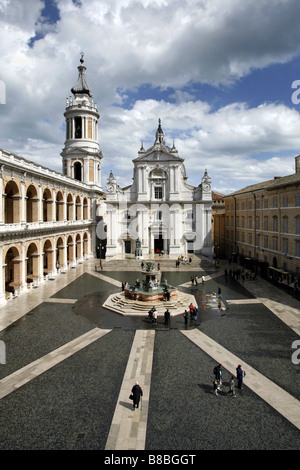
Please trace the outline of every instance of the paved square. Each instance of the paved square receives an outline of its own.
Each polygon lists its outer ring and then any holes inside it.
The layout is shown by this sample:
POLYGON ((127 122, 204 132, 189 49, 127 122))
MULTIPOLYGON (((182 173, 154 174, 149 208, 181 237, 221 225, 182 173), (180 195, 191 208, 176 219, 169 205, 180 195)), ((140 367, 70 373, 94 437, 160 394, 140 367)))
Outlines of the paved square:
POLYGON ((192 263, 175 268, 175 259, 164 256, 154 260, 160 263, 163 277, 184 292, 193 295, 199 307, 199 317, 185 325, 182 314, 172 316, 169 327, 164 325, 163 315, 159 316, 157 325, 153 326, 144 315, 124 316, 101 307, 108 296, 120 292, 122 281, 133 282, 140 276, 140 260, 112 259, 103 263, 103 271, 95 272, 95 260, 90 260, 32 291, 13 300, 0 310, 1 339, 6 346, 6 364, 0 364, 0 405, 1 411, 0 448, 10 450, 23 449, 174 450, 269 449, 300 449, 300 365, 292 362, 292 343, 299 339, 300 303, 258 277, 255 281, 239 281, 224 275, 225 264, 217 270, 208 260, 193 256, 192 263), (236 398, 228 395, 229 381, 239 362, 245 370, 244 390, 236 389, 236 398), (218 397, 212 393, 213 369, 218 362, 223 364, 223 382, 218 397), (140 408, 133 411, 129 395, 132 387, 138 380, 144 391, 140 408), (216 302, 208 302, 209 296, 217 292, 219 286, 226 309, 218 308, 216 302), (205 284, 192 285, 192 275, 205 276, 205 284))

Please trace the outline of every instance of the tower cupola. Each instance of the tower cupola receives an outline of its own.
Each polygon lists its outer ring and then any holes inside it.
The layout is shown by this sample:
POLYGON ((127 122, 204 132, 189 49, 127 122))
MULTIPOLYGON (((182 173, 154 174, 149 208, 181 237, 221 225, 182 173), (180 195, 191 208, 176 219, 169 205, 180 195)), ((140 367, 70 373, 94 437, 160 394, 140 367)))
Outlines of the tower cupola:
POLYGON ((74 97, 70 96, 66 102, 66 109, 64 114, 66 125, 66 139, 64 148, 61 154, 63 161, 63 174, 81 181, 101 188, 101 166, 102 154, 99 147, 98 136, 98 122, 100 115, 85 77, 86 69, 84 65, 84 54, 81 52, 80 64, 78 67, 78 77, 77 81, 71 90, 74 97))

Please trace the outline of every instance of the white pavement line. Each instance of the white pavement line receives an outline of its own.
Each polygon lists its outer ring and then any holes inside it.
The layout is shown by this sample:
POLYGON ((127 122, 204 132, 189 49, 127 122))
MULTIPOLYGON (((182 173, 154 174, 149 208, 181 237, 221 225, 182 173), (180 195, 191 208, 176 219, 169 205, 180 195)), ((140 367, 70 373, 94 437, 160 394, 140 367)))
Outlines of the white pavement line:
POLYGON ((111 331, 112 330, 103 330, 95 327, 94 329, 73 340, 48 354, 27 365, 4 378, 0 382, 0 399, 11 393, 39 375, 66 359, 111 331))
POLYGON ((105 450, 144 450, 145 445, 149 403, 151 376, 152 372, 153 353, 155 334, 155 330, 137 330, 135 336, 128 361, 111 426, 106 445, 105 450), (143 395, 139 409, 132 410, 132 402, 128 399, 132 388, 136 381, 138 381, 143 391, 143 395))
POLYGON ((260 304, 262 303, 261 300, 254 298, 247 298, 245 299, 236 299, 226 300, 227 304, 242 304, 260 304))
POLYGON ((78 299, 74 299, 60 298, 49 298, 44 301, 44 302, 49 303, 59 303, 72 304, 76 303, 78 299))
POLYGON ((258 297, 259 301, 261 302, 280 319, 292 329, 300 336, 300 309, 294 308, 270 299, 266 298, 258 297))
POLYGON ((122 285, 121 281, 119 281, 108 276, 106 276, 102 274, 96 272, 92 272, 92 271, 88 273, 106 282, 114 285, 118 287, 121 287, 122 285))
POLYGON ((245 385, 252 390, 278 412, 298 428, 300 430, 300 401, 295 398, 247 364, 246 363, 216 342, 195 328, 194 330, 180 330, 184 335, 219 363, 226 364, 226 369, 235 376, 236 374, 236 368, 238 364, 242 364, 242 368, 246 371, 246 376, 244 380, 245 385))

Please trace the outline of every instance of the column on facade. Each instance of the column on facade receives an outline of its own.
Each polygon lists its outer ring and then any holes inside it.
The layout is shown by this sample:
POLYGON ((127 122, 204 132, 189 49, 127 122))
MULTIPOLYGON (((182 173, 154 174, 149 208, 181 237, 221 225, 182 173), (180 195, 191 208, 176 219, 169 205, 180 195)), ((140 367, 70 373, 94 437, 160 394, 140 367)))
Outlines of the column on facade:
POLYGON ((71 161, 68 157, 67 162, 67 176, 70 177, 71 177, 71 161))
POLYGON ((52 193, 53 194, 52 199, 53 203, 52 201, 52 221, 55 222, 56 220, 56 190, 54 187, 52 193))
POLYGON ((21 223, 25 223, 26 222, 25 209, 25 180, 21 179, 20 185, 21 189, 21 199, 20 216, 20 221, 21 223))
MULTIPOLYGON (((3 246, 0 246, 0 258, 1 262, 0 277, 0 305, 4 303, 5 303, 5 261, 3 258, 3 246)), ((2 184, 2 178, 0 178, 1 182, 1 186, 2 184)))
POLYGON ((0 176, 0 224, 3 224, 4 222, 4 198, 5 196, 3 194, 3 175, 2 170, 3 172, 3 166, 1 167, 0 176))
POLYGON ((83 162, 83 177, 82 179, 84 183, 88 183, 89 181, 89 158, 86 156, 85 155, 83 162))
POLYGON ((67 195, 66 190, 63 190, 63 221, 66 221, 67 219, 67 195))
POLYGON ((43 201, 42 186, 43 185, 39 184, 38 189, 38 201, 39 199, 38 206, 38 220, 40 223, 43 222, 43 201))
POLYGON ((172 165, 170 165, 169 182, 169 189, 170 193, 173 193, 174 191, 174 166, 172 165))

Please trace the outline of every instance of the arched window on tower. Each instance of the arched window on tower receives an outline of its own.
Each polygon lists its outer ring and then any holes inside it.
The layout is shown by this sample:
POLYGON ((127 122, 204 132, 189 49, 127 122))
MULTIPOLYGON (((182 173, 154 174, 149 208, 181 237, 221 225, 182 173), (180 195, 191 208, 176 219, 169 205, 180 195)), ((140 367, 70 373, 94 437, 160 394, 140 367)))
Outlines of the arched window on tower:
POLYGON ((75 120, 75 139, 81 139, 82 137, 82 118, 80 117, 75 117, 74 122, 75 120))
POLYGON ((80 162, 76 162, 74 165, 74 178, 77 180, 82 181, 82 166, 80 162))

